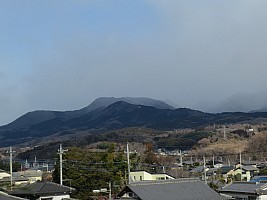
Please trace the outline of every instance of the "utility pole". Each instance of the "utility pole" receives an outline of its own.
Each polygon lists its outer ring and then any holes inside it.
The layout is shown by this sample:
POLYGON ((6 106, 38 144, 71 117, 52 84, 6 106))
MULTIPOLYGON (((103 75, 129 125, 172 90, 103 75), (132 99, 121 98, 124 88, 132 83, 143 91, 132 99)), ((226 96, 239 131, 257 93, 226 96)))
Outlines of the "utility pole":
POLYGON ((112 195, 111 186, 111 182, 109 182, 109 200, 112 200, 112 195))
POLYGON ((67 150, 63 150, 62 148, 62 144, 60 144, 60 147, 58 151, 60 153, 58 153, 60 157, 60 185, 63 185, 63 178, 62 167, 63 163, 62 156, 64 153, 65 152, 69 151, 67 150))
POLYGON ((12 154, 16 152, 14 151, 12 151, 12 147, 10 145, 10 148, 8 152, 6 152, 10 154, 10 175, 11 175, 10 180, 10 184, 12 187, 13 183, 13 170, 12 163, 13 155, 12 154))
POLYGON ((180 165, 182 168, 183 164, 182 155, 182 151, 180 149, 180 165))
POLYGON ((240 150, 240 156, 239 154, 240 160, 240 169, 242 169, 242 155, 240 150))
POLYGON ((129 146, 127 141, 127 147, 126 151, 127 155, 127 159, 128 171, 128 183, 129 185, 131 181, 130 178, 130 160, 129 156, 130 152, 129 151, 129 146))
POLYGON ((34 166, 34 168, 37 172, 37 160, 35 155, 34 166))
POLYGON ((129 143, 127 142, 126 152, 123 152, 127 154, 127 158, 128 172, 128 183, 129 185, 131 181, 130 174, 130 154, 133 153, 137 153, 136 149, 134 152, 130 152, 129 149, 129 143))
POLYGON ((212 159, 213 157, 213 168, 215 164, 215 160, 214 153, 212 159))
POLYGON ((206 163, 205 159, 205 155, 204 154, 203 159, 204 167, 203 165, 204 171, 204 177, 205 183, 207 186, 207 182, 206 171, 206 165, 205 161, 206 163))

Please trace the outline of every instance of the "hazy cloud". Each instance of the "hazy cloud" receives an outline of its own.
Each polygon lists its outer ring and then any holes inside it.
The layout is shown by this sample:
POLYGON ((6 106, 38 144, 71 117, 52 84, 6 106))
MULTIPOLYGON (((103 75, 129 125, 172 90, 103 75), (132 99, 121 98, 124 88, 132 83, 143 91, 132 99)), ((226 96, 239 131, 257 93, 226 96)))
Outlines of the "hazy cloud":
POLYGON ((168 99, 177 104, 183 106, 206 109, 237 93, 256 93, 265 90, 266 80, 265 75, 267 71, 265 56, 267 52, 267 14, 265 10, 267 4, 266 0, 240 0, 234 1, 226 0, 212 1, 148 0, 146 1, 65 1, 58 3, 51 1, 37 5, 36 3, 24 5, 26 12, 22 11, 17 0, 14 7, 10 4, 4 7, 12 12, 2 12, 0 19, 6 16, 8 23, 0 21, 4 26, 4 32, 0 34, 5 50, 0 50, 0 58, 5 58, 5 64, 1 63, 6 74, 5 78, 0 72, 0 112, 6 114, 0 118, 0 123, 6 123, 24 112, 36 109, 50 109, 61 110, 78 109, 88 104, 99 96, 142 96, 160 99, 168 99))

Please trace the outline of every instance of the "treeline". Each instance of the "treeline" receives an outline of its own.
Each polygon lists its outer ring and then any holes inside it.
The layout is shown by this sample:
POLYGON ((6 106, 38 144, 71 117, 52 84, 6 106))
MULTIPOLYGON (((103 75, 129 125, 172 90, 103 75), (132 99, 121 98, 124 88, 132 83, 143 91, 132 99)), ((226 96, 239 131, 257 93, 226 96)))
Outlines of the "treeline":
MULTIPOLYGON (((69 149, 63 156, 64 161, 63 164, 63 180, 67 180, 63 185, 68 185, 77 189, 77 193, 72 195, 74 198, 81 199, 86 199, 95 195, 92 190, 98 190, 102 188, 108 188, 109 182, 111 183, 112 188, 112 193, 115 195, 128 183, 128 167, 125 149, 116 147, 114 143, 104 143, 100 144, 102 151, 92 152, 92 149, 83 149, 75 147, 69 149)), ((152 144, 146 144, 146 148, 145 152, 141 154, 136 152, 130 154, 130 158, 131 162, 130 166, 131 170, 141 169, 140 164, 145 164, 142 169, 152 173, 154 169, 150 167, 150 171, 148 165, 151 164, 159 164, 160 161, 154 153, 152 144)), ((59 163, 57 160, 57 164, 53 173, 53 181, 60 183, 59 167, 59 163)))

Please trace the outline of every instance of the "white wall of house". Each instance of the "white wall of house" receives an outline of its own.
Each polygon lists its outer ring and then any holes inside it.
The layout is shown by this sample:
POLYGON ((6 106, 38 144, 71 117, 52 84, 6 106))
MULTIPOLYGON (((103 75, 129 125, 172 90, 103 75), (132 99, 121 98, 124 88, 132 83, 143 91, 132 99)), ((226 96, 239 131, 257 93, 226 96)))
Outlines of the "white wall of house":
POLYGON ((139 171, 135 172, 130 172, 130 177, 133 182, 137 181, 141 181, 146 180, 146 181, 151 180, 163 180, 174 179, 174 178, 166 174, 151 174, 147 172, 143 171, 139 171))
POLYGON ((11 175, 5 172, 0 172, 0 179, 3 179, 5 177, 10 177, 11 175))
POLYGON ((257 200, 267 200, 267 195, 261 195, 259 196, 258 196, 257 200))
POLYGON ((52 197, 52 200, 61 200, 65 198, 70 198, 70 195, 66 194, 66 195, 50 196, 47 196, 38 198, 38 200, 50 200, 52 197))
POLYGON ((144 171, 138 171, 136 172, 130 172, 130 177, 132 181, 139 181, 148 180, 152 180, 151 174, 144 171))

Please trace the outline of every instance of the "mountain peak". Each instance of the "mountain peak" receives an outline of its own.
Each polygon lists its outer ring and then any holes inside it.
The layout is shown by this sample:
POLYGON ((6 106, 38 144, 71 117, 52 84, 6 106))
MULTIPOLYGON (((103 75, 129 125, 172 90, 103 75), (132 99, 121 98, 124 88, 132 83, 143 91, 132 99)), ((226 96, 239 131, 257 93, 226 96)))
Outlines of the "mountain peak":
POLYGON ((130 104, 137 105, 141 105, 154 107, 160 109, 175 109, 172 106, 164 102, 164 101, 152 99, 153 98, 137 97, 118 97, 120 98, 112 97, 100 97, 95 100, 88 106, 82 109, 83 112, 89 112, 97 109, 104 108, 105 108, 114 103, 119 101, 126 102, 130 104))

